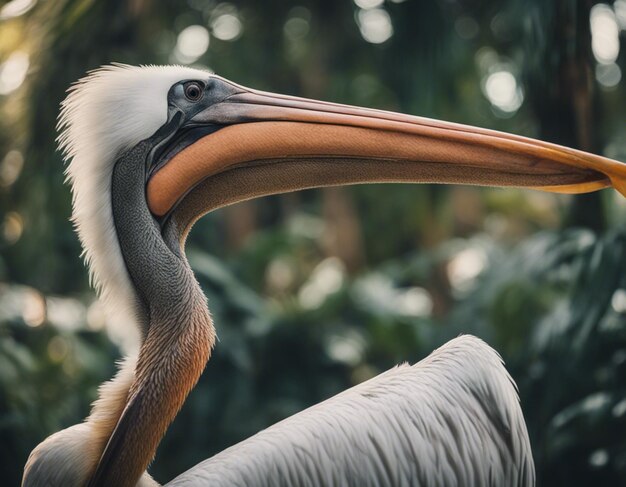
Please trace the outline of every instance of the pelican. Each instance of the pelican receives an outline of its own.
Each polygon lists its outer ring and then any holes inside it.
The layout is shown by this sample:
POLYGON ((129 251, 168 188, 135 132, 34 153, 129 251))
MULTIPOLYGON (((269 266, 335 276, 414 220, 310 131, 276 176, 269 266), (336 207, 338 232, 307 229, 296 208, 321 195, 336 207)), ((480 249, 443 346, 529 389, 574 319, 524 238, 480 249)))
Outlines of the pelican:
MULTIPOLYGON (((114 378, 101 386, 89 417, 82 423, 53 434, 34 449, 25 466, 22 486, 156 486, 147 470, 160 441, 207 364, 216 336, 207 302, 186 259, 183 245, 194 222, 208 211, 247 199, 306 188, 373 182, 455 183, 524 187, 564 193, 586 192, 612 186, 625 194, 626 165, 606 158, 532 139, 464 125, 253 90, 204 71, 186 67, 108 65, 90 73, 70 89, 59 118, 59 144, 68 162, 67 173, 73 196, 73 218, 96 289, 110 316, 137 330, 142 342, 136 356, 125 358, 114 378)), ((415 365, 401 365, 279 423, 197 465, 167 485, 176 486, 529 486, 535 483, 534 463, 516 389, 498 354, 478 338, 461 335, 415 365)))

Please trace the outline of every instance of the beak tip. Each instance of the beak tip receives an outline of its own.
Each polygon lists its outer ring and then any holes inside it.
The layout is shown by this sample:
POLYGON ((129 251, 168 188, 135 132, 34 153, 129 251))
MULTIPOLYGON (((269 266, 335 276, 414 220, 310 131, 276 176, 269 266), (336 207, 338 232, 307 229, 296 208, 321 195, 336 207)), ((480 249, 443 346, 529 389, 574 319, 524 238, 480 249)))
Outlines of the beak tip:
POLYGON ((626 197, 626 179, 616 176, 610 176, 611 183, 615 190, 617 190, 622 196, 626 197))

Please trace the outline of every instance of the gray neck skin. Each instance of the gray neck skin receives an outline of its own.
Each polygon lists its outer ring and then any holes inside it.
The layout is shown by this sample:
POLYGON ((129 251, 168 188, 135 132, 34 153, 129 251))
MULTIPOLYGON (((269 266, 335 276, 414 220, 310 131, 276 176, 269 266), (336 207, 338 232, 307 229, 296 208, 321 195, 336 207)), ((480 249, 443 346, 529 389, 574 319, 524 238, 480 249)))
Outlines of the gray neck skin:
MULTIPOLYGON (((152 324, 150 317, 157 312, 163 319, 173 312, 170 305, 194 294, 203 296, 185 257, 180 248, 180 237, 169 230, 164 237, 160 226, 150 212, 146 201, 145 186, 146 176, 145 161, 151 149, 151 145, 145 141, 140 143, 120 158, 114 168, 111 194, 114 221, 120 246, 129 275, 140 300, 138 314, 144 338, 152 324)), ((180 318, 178 313, 174 318, 180 318)))
POLYGON ((142 327, 142 344, 135 372, 135 379, 129 391, 125 409, 106 447, 90 486, 134 486, 150 462, 163 435, 197 381, 207 361, 214 342, 214 331, 205 298, 180 248, 180 239, 171 224, 166 237, 148 209, 145 193, 146 159, 152 145, 145 140, 123 155, 114 168, 112 184, 112 204, 114 221, 121 249, 129 275, 139 298, 137 313, 142 327))

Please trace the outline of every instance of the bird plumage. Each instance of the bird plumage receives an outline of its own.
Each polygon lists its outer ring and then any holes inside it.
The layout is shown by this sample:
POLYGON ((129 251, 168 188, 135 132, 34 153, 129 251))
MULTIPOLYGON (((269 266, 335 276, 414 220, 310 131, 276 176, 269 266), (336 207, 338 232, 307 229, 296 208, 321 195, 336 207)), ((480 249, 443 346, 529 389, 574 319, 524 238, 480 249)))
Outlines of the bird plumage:
POLYGON ((123 337, 134 336, 131 345, 136 344, 142 327, 137 311, 137 298, 134 287, 130 281, 119 245, 111 207, 111 182, 114 165, 119 154, 152 135, 167 119, 167 92, 175 82, 185 79, 209 76, 207 72, 180 66, 145 66, 139 67, 117 64, 96 69, 72 86, 62 104, 58 124, 58 144, 67 162, 66 177, 72 189, 72 219, 84 250, 83 254, 90 274, 90 279, 104 306, 111 329, 125 328, 117 334, 123 337))
MULTIPOLYGON (((156 484, 145 471, 164 432, 201 373, 214 342, 214 330, 206 302, 182 252, 191 214, 177 215, 175 208, 167 219, 156 220, 146 196, 147 181, 158 160, 149 159, 155 135, 170 121, 173 113, 183 119, 196 114, 181 81, 203 79, 207 107, 217 106, 221 119, 209 120, 207 133, 250 120, 237 113, 238 108, 264 110, 264 105, 246 99, 246 89, 203 71, 182 67, 135 67, 116 65, 96 70, 73 86, 61 109, 59 144, 68 160, 67 177, 73 190, 73 219, 82 244, 90 274, 111 321, 136 331, 143 341, 138 360, 126 359, 116 377, 101 388, 88 420, 51 436, 34 449, 25 468, 23 486, 112 485, 151 487, 156 484), (212 102, 210 88, 220 95, 212 102)), ((167 485, 318 486, 534 486, 533 459, 516 389, 498 354, 478 338, 463 336, 453 340, 414 366, 402 365, 280 423, 190 469, 167 485)), ((368 111, 343 119, 344 131, 353 123, 395 116, 385 112, 368 111)), ((415 135, 420 142, 433 132, 446 143, 447 132, 425 121, 426 132, 415 135)), ((425 119, 403 120, 392 122, 412 134, 425 119)), ((204 208, 189 201, 182 211, 200 215, 204 208)), ((481 137, 497 140, 497 134, 478 135, 469 130, 471 140, 481 137)), ((294 98, 264 96, 269 99, 298 103, 294 98)), ((325 128, 330 133, 337 122, 335 117, 325 128)), ((403 161, 387 162, 390 167, 399 168, 403 161)), ((455 136, 462 132, 458 125, 453 127, 455 136)), ((301 126, 292 120, 286 127, 301 126)), ((391 133, 387 121, 383 133, 391 133)), ((371 171, 369 180, 380 177, 371 171)), ((466 147, 457 140, 453 147, 466 147)), ((373 164, 386 164, 374 157, 373 164)))
MULTIPOLYGON (((99 387, 97 400, 93 403, 91 412, 84 422, 62 430, 48 437, 32 451, 24 468, 24 479, 21 487, 57 487, 85 485, 93 468, 98 459, 119 416, 120 410, 124 405, 135 375, 136 357, 130 356, 120 362, 118 371, 114 378, 104 383, 99 387)), ((135 487, 157 487, 158 485, 146 471, 135 487)))
POLYGON ((415 365, 401 365, 279 423, 197 465, 167 484, 168 487, 215 486, 251 487, 332 486, 377 487, 381 486, 452 487, 524 487, 534 485, 535 475, 530 445, 516 389, 498 354, 480 339, 467 335, 452 340, 415 365))

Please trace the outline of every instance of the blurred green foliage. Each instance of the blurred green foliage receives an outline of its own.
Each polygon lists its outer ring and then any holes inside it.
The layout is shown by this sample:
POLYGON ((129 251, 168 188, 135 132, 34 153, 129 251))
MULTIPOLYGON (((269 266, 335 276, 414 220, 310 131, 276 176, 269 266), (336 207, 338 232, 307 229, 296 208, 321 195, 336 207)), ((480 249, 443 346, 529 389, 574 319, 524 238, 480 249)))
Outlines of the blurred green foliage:
MULTIPOLYGON (((574 198, 521 191, 432 186, 382 185, 308 191, 249 202, 215 212, 198 223, 187 244, 190 261, 209 299, 220 339, 205 373, 161 444, 152 472, 163 482, 199 461, 273 423, 403 361, 415 362, 460 332, 480 335, 501 352, 518 384, 534 450, 540 485, 626 485, 626 238, 624 201, 609 191, 574 198)), ((57 107, 70 83, 102 63, 194 63, 241 83, 263 89, 425 115, 530 135, 626 160, 625 86, 618 76, 624 69, 625 0, 604 4, 583 0, 526 1, 304 0, 300 2, 111 0, 13 0, 0 8, 0 479, 16 486, 29 451, 48 434, 83 420, 101 382, 112 376, 121 337, 104 333, 102 313, 89 288, 78 242, 69 223, 70 194, 63 182, 63 164, 54 144, 57 107), (611 24, 617 29, 617 55, 611 39, 611 24), (604 22, 600 36, 589 19, 604 22)))

